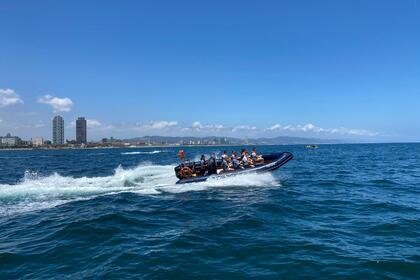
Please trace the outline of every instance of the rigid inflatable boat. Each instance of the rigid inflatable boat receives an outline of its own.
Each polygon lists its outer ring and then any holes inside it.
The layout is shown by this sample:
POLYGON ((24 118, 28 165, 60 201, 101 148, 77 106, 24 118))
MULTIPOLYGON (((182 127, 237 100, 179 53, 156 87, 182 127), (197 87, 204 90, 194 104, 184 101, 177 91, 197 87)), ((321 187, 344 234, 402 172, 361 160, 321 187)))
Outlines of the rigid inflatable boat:
POLYGON ((208 171, 202 171, 200 162, 188 162, 178 165, 175 169, 175 174, 179 180, 176 184, 181 184, 199 182, 207 181, 206 180, 211 177, 224 177, 247 173, 261 173, 273 171, 278 169, 284 165, 288 162, 293 159, 293 154, 286 152, 281 153, 277 153, 262 155, 264 161, 260 163, 253 165, 256 167, 240 168, 235 170, 229 171, 223 171, 221 158, 216 160, 216 171, 210 175, 208 171), (190 170, 190 174, 185 174, 184 169, 190 170))

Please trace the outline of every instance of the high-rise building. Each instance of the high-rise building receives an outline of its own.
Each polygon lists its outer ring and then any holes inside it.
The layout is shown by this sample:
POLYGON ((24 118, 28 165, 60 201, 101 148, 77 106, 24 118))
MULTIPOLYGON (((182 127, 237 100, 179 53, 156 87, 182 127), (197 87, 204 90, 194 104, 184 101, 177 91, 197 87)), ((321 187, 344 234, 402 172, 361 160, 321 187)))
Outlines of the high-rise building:
POLYGON ((52 131, 53 145, 63 145, 64 143, 64 118, 58 115, 53 118, 53 127, 52 131))
POLYGON ((76 121, 76 142, 79 144, 86 144, 87 142, 87 123, 85 118, 83 117, 79 117, 76 121))

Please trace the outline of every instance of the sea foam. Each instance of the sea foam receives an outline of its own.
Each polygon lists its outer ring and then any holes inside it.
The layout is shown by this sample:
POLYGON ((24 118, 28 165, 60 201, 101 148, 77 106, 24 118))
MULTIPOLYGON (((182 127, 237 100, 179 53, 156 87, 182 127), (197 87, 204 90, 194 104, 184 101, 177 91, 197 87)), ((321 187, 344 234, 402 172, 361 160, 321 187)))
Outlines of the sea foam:
POLYGON ((98 177, 86 177, 76 178, 68 176, 63 176, 57 173, 47 176, 42 176, 35 173, 26 172, 22 180, 16 184, 10 185, 6 184, 0 185, 0 215, 5 215, 30 211, 53 207, 72 201, 91 199, 101 195, 107 195, 125 192, 130 192, 142 195, 155 195, 163 192, 170 193, 178 193, 190 191, 202 191, 210 188, 233 187, 251 187, 278 186, 279 182, 270 174, 249 174, 218 178, 210 178, 205 182, 177 185, 176 183, 178 179, 174 176, 173 166, 169 165, 142 165, 134 168, 126 169, 119 167, 114 170, 114 174, 110 176, 98 177))
POLYGON ((140 151, 126 152, 122 152, 121 155, 138 155, 145 154, 149 155, 153 154, 157 154, 162 153, 167 151, 157 150, 153 150, 155 151, 140 151))

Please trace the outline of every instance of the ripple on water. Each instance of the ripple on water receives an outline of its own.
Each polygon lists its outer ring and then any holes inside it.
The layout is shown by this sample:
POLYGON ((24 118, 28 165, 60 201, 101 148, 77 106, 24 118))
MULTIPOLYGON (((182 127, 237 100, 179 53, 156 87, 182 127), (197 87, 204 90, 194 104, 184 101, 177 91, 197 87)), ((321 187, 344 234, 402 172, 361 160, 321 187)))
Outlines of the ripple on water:
MULTIPOLYGON (((420 272, 419 238, 420 234, 420 219, 418 167, 420 163, 420 145, 322 145, 317 151, 310 151, 298 146, 286 147, 295 154, 294 160, 271 176, 251 177, 183 186, 175 185, 176 179, 173 175, 173 163, 177 160, 175 152, 147 154, 124 154, 137 150, 100 150, 94 156, 92 151, 50 151, 42 157, 32 151, 27 151, 17 154, 8 152, 0 157, 0 272, 3 277, 11 279, 78 278, 154 278, 169 279, 278 278, 395 279, 416 279, 420 272)), ((193 155, 209 153, 216 148, 187 148, 186 152, 193 155)), ((273 151, 287 149, 283 147, 258 147, 262 151, 273 151)))

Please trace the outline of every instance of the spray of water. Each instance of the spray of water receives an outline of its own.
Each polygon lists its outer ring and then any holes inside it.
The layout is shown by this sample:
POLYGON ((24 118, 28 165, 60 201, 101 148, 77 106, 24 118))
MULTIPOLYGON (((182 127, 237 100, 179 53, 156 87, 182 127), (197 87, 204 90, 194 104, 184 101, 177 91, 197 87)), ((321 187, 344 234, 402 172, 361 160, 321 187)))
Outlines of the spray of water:
POLYGON ((63 176, 56 173, 49 176, 41 176, 37 174, 26 172, 24 177, 21 181, 14 185, 0 184, 0 216, 19 212, 23 212, 52 207, 72 201, 90 199, 102 195, 106 195, 124 192, 132 192, 141 195, 155 195, 163 192, 176 193, 191 191, 201 191, 211 188, 233 187, 231 186, 242 187, 275 186, 279 185, 278 181, 270 174, 252 174, 233 176, 225 178, 211 178, 205 182, 180 185, 176 184, 177 179, 174 175, 173 166, 153 165, 147 165, 130 169, 116 168, 113 175, 101 177, 86 177, 78 178, 63 176))
POLYGON ((152 151, 141 151, 125 152, 121 153, 121 155, 146 155, 157 154, 167 152, 165 151, 159 150, 156 150, 152 151))

